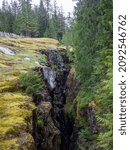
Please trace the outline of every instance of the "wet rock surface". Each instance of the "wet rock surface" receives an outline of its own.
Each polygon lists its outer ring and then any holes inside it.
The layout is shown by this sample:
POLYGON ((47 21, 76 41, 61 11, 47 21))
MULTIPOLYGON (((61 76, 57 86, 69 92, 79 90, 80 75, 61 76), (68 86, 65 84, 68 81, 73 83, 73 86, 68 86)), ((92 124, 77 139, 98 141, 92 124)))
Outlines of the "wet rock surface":
POLYGON ((51 90, 52 89, 53 90, 56 86, 56 80, 55 82, 56 78, 56 71, 48 67, 44 67, 43 69, 42 67, 42 73, 48 84, 51 90))

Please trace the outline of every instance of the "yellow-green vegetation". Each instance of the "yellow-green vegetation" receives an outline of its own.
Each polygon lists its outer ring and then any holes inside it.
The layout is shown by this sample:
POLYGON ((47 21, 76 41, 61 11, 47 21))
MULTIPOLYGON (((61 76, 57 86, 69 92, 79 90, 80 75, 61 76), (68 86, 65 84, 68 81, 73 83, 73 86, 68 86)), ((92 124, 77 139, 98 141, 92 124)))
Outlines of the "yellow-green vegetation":
POLYGON ((40 66, 39 61, 41 62, 45 62, 46 58, 45 57, 40 55, 39 50, 40 49, 48 49, 49 46, 55 48, 59 46, 59 42, 57 40, 45 38, 34 38, 36 39, 30 38, 13 39, 9 38, 0 38, 0 46, 2 47, 11 49, 15 54, 16 55, 8 55, 1 52, 0 53, 0 93, 1 91, 0 98, 0 149, 3 150, 17 150, 21 147, 24 149, 34 149, 30 146, 34 145, 34 141, 30 133, 31 133, 32 119, 32 112, 35 108, 34 104, 32 102, 32 98, 24 93, 22 92, 20 84, 19 77, 21 73, 25 73, 30 69, 35 67, 40 66), (23 145, 22 147, 21 144, 25 140, 20 140, 25 138, 24 137, 27 139, 23 145))
POLYGON ((24 73, 20 75, 20 82, 23 87, 24 88, 26 93, 28 94, 32 94, 41 92, 43 87, 43 81, 41 79, 40 75, 36 72, 32 70, 30 70, 26 73, 24 73))
POLYGON ((31 120, 32 114, 32 110, 36 108, 34 106, 31 102, 31 98, 22 94, 23 93, 13 92, 2 92, 4 93, 0 94, 0 148, 1 146, 2 150, 11 149, 11 147, 15 147, 12 149, 17 149, 18 144, 17 143, 16 141, 18 141, 20 136, 21 132, 29 132, 28 126, 32 126, 31 120))
POLYGON ((9 69, 11 70, 15 70, 15 72, 20 70, 21 71, 25 71, 38 65, 37 61, 40 59, 44 60, 46 58, 41 58, 41 56, 39 54, 38 50, 43 49, 48 49, 48 47, 50 47, 57 48, 55 47, 59 46, 59 42, 57 40, 46 38, 33 38, 35 39, 28 38, 16 39, 4 38, 0 38, 0 46, 3 47, 11 49, 12 51, 16 53, 17 54, 12 56, 10 55, 5 55, 1 53, 0 54, 0 67, 5 69, 6 67, 8 70, 8 66, 12 67, 9 69))

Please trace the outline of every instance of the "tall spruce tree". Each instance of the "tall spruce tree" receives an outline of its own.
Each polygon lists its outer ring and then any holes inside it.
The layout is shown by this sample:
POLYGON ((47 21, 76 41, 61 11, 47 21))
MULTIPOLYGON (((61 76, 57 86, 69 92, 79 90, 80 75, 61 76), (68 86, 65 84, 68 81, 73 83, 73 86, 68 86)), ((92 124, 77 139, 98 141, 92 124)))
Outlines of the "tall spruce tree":
POLYGON ((39 36, 42 37, 44 36, 47 26, 47 11, 44 5, 43 0, 40 0, 40 3, 38 15, 38 19, 39 29, 38 27, 39 32, 39 36))
POLYGON ((11 11, 11 7, 10 6, 6 0, 3 0, 2 4, 1 15, 1 31, 8 32, 13 32, 13 28, 14 18, 11 11))
POLYGON ((48 37, 53 38, 53 27, 51 15, 52 15, 51 6, 52 8, 50 1, 51 0, 44 0, 44 2, 47 14, 46 17, 47 22, 46 27, 45 37, 48 37))
POLYGON ((57 5, 56 1, 54 1, 54 3, 52 16, 51 20, 52 18, 53 30, 53 37, 61 40, 62 36, 65 31, 65 18, 63 14, 62 8, 59 8, 57 5))
POLYGON ((19 10, 18 6, 19 8, 18 3, 16 0, 13 1, 11 0, 11 11, 14 17, 16 18, 16 17, 18 13, 18 8, 19 10))
POLYGON ((37 18, 35 14, 34 10, 32 10, 32 6, 31 4, 32 0, 19 0, 19 4, 20 8, 17 19, 17 30, 18 28, 17 32, 20 33, 21 33, 26 36, 32 36, 37 30, 37 18))

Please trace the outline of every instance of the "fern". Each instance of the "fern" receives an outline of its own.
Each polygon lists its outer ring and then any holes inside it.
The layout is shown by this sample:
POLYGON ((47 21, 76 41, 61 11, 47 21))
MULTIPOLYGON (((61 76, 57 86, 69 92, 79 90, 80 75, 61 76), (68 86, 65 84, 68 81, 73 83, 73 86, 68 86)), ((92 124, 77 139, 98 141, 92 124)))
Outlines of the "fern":
POLYGON ((103 116, 102 117, 97 115, 97 121, 99 124, 102 130, 101 129, 100 133, 97 138, 97 148, 103 149, 104 150, 104 149, 107 150, 111 150, 112 148, 112 114, 107 114, 103 116))
POLYGON ((107 150, 112 150, 112 130, 111 130, 109 131, 108 131, 104 133, 101 133, 98 135, 97 142, 98 140, 97 144, 97 148, 103 149, 104 150, 104 149, 107 150))
POLYGON ((108 114, 104 115, 104 117, 98 116, 99 115, 96 116, 97 120, 97 121, 99 124, 100 125, 109 129, 110 130, 112 130, 112 114, 108 114))

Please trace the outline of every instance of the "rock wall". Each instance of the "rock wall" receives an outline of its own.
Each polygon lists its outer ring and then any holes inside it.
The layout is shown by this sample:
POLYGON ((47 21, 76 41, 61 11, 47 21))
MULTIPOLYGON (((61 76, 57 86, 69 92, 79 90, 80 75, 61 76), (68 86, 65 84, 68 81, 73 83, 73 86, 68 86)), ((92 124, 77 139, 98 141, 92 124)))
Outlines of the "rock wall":
POLYGON ((70 137, 72 133, 73 122, 72 122, 67 118, 65 114, 64 107, 66 103, 66 96, 67 88, 66 83, 67 79, 70 69, 69 60, 66 51, 67 50, 59 49, 51 50, 40 50, 41 54, 45 54, 47 58, 47 61, 44 66, 36 69, 39 72, 43 79, 44 83, 44 88, 43 92, 36 95, 33 95, 33 98, 37 107, 38 108, 34 111, 33 118, 33 122, 34 130, 33 135, 35 140, 36 146, 38 150, 42 149, 47 150, 67 150, 69 149, 70 141, 70 137))

